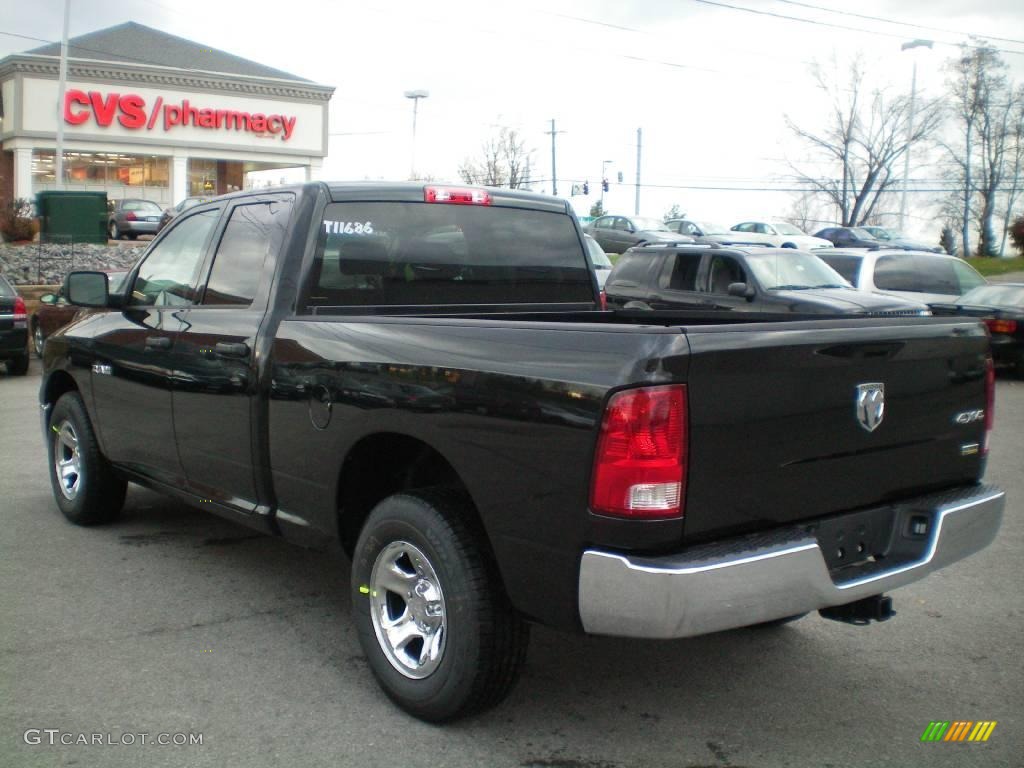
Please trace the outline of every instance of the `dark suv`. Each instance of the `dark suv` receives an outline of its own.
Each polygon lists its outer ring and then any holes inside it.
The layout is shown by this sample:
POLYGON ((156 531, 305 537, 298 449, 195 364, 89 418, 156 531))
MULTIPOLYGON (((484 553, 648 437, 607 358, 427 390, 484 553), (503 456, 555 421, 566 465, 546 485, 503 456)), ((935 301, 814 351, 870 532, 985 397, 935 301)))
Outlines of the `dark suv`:
POLYGON ((816 255, 791 249, 761 248, 723 248, 684 246, 652 246, 634 249, 621 256, 608 278, 605 286, 608 308, 667 310, 737 311, 769 313, 835 314, 917 316, 931 314, 925 304, 857 290, 816 255))
POLYGON ((4 277, 0 274, 0 361, 5 362, 9 373, 13 375, 23 375, 27 373, 29 365, 29 358, 27 346, 27 315, 25 302, 15 289, 4 277))

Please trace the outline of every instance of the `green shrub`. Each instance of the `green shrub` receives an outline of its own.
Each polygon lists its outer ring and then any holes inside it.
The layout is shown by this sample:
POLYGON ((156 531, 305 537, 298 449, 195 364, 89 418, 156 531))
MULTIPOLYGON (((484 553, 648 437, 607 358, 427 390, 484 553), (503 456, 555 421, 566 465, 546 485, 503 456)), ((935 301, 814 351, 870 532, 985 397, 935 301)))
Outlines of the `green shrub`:
POLYGON ((32 240, 34 233, 34 220, 32 215, 33 209, 32 203, 29 199, 20 198, 12 201, 0 209, 0 232, 7 241, 17 241, 32 240))
POLYGON ((1010 226, 1009 233, 1011 241, 1015 249, 1024 257, 1024 214, 1017 217, 1010 226))

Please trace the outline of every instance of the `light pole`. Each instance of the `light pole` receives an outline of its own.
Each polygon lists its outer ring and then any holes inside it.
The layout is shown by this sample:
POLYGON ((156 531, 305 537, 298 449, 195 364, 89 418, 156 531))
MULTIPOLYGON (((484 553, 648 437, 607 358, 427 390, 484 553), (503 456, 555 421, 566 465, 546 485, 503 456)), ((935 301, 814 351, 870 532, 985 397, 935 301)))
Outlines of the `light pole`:
POLYGON ((601 188, 600 206, 603 214, 604 210, 604 205, 603 205, 606 182, 606 167, 615 162, 612 160, 602 160, 601 188))
MULTIPOLYGON (((901 232, 905 231, 906 227, 907 201, 911 150, 915 112, 916 92, 916 77, 917 61, 916 56, 913 61, 912 79, 907 128, 907 144, 905 152, 899 222, 901 232)), ((933 40, 917 39, 902 44, 901 51, 911 50, 920 47, 933 48, 933 40)))
POLYGON ((409 99, 413 100, 412 142, 411 159, 411 168, 410 179, 416 179, 416 131, 418 107, 419 100, 427 98, 430 93, 426 90, 419 89, 404 91, 404 96, 409 99))

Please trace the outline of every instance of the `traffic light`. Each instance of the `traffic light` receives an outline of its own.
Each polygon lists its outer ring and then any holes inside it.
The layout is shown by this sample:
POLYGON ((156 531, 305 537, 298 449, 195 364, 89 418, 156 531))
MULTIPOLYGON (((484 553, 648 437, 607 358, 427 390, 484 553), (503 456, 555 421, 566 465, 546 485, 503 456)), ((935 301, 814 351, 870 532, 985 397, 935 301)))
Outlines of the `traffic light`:
POLYGON ((589 183, 590 182, 586 181, 583 184, 583 194, 585 195, 589 195, 589 183))
POLYGON ((604 192, 608 192, 609 190, 609 183, 607 179, 602 180, 602 188, 604 192))
POLYGON ((624 178, 623 176, 623 172, 619 171, 617 175, 617 179, 619 183, 623 183, 624 178))

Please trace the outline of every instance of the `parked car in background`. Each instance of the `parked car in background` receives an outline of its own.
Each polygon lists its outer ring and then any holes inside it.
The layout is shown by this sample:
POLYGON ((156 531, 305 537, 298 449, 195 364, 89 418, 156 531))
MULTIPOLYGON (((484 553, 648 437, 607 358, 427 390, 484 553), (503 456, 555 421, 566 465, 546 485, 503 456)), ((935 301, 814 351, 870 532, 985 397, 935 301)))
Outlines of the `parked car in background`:
POLYGON ((761 242, 775 247, 788 248, 796 248, 804 250, 814 250, 822 248, 830 248, 834 245, 827 240, 809 235, 788 222, 774 220, 770 221, 749 221, 740 223, 730 227, 731 231, 742 233, 744 238, 751 242, 761 242))
POLYGON ((971 290, 949 305, 935 304, 935 315, 956 315, 981 318, 989 329, 992 353, 996 365, 1011 368, 1018 378, 1024 379, 1024 283, 984 284, 971 290))
POLYGON ((176 216, 192 207, 208 201, 211 198, 194 196, 192 197, 187 197, 176 205, 164 210, 158 223, 157 232, 161 230, 176 216))
POLYGON ((159 205, 152 201, 141 199, 122 199, 110 201, 110 212, 108 220, 108 233, 111 239, 116 240, 126 238, 135 239, 141 234, 156 234, 159 228, 162 211, 159 205))
POLYGON ((692 239, 672 231, 661 220, 634 216, 609 215, 600 217, 584 228, 585 232, 593 237, 606 253, 623 253, 630 248, 652 242, 664 242, 685 240, 692 241, 692 239))
POLYGON ((878 292, 921 301, 927 304, 952 302, 972 289, 987 284, 986 280, 969 265, 957 257, 929 252, 886 248, 878 250, 848 249, 835 249, 819 253, 820 257, 854 286, 864 291, 878 292))
POLYGON ((595 273, 599 289, 603 289, 608 276, 612 268, 612 263, 606 254, 594 238, 589 235, 585 234, 584 239, 587 250, 587 254, 595 273))
POLYGON ((697 243, 733 245, 737 246, 752 245, 771 245, 761 240, 746 237, 744 233, 732 230, 722 225, 709 222, 702 222, 685 219, 671 219, 666 222, 666 226, 671 230, 694 238, 697 243))
POLYGON ((938 245, 933 245, 907 238, 898 232, 881 227, 873 226, 860 227, 884 244, 889 247, 940 253, 946 253, 945 249, 938 245))
POLYGON ((29 365, 29 357, 27 347, 27 322, 25 302, 14 287, 4 276, 0 274, 0 362, 5 362, 8 373, 12 375, 26 375, 29 365))
POLYGON ((861 248, 877 248, 886 247, 887 243, 876 238, 864 227, 832 227, 819 230, 814 236, 828 240, 838 247, 861 248))
POLYGON ((608 309, 728 311, 818 315, 925 316, 931 314, 923 303, 858 291, 816 255, 807 252, 766 248, 715 248, 683 246, 637 248, 622 255, 609 276, 605 288, 608 309))
MULTIPOLYGON (((81 308, 67 302, 62 290, 55 294, 45 294, 40 297, 40 306, 32 316, 30 322, 30 328, 33 347, 37 356, 42 357, 43 346, 47 338, 70 322, 81 308)), ((109 271, 108 275, 110 290, 115 291, 119 290, 127 271, 109 271)))

